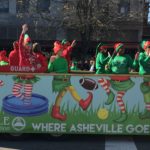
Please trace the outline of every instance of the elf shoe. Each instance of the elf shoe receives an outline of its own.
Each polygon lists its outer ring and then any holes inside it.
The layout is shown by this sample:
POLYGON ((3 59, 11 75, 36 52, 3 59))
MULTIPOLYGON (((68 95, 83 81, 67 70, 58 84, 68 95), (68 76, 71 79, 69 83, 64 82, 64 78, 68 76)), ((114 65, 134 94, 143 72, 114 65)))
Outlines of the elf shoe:
POLYGON ((126 112, 125 113, 121 113, 120 117, 117 119, 113 121, 117 123, 121 123, 125 121, 126 121, 128 116, 126 112))
POLYGON ((84 100, 82 98, 79 102, 80 107, 84 110, 86 110, 89 106, 91 103, 93 98, 93 94, 90 92, 88 92, 89 96, 84 100))
POLYGON ((145 111, 142 115, 142 113, 139 114, 139 118, 142 119, 150 119, 150 111, 146 110, 145 111))
POLYGON ((53 105, 52 110, 51 116, 56 119, 63 121, 65 121, 67 118, 66 114, 62 115, 60 112, 60 107, 55 105, 53 105))
POLYGON ((113 92, 111 90, 109 94, 108 93, 108 98, 106 102, 105 101, 105 105, 107 105, 111 104, 114 100, 115 96, 113 92))

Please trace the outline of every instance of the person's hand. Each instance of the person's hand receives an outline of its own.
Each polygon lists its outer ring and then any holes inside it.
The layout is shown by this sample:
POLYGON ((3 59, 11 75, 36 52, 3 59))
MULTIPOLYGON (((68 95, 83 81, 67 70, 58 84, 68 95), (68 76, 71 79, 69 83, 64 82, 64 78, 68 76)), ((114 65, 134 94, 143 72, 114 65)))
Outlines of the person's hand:
POLYGON ((107 63, 105 66, 105 70, 109 70, 109 65, 107 63))
POLYGON ((110 53, 108 51, 108 57, 111 57, 110 53))
POLYGON ((139 52, 138 51, 135 55, 135 60, 138 60, 139 56, 139 52))
POLYGON ((73 48, 76 44, 76 40, 73 40, 71 44, 71 45, 73 48))
POLYGON ((54 55, 50 57, 50 61, 51 63, 55 60, 56 56, 54 56, 54 55))
POLYGON ((29 25, 25 24, 23 25, 22 26, 22 33, 26 33, 28 30, 28 26, 29 25))

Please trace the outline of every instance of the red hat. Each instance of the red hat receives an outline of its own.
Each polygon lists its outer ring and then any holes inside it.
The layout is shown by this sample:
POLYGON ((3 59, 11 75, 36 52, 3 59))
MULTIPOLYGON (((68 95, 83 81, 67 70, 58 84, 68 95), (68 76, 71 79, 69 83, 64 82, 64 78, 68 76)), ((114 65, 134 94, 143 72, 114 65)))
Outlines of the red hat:
POLYGON ((105 45, 101 46, 100 45, 99 50, 107 49, 109 47, 105 45))
POLYGON ((0 56, 5 56, 6 54, 6 50, 2 50, 1 52, 0 50, 0 56))
POLYGON ((122 43, 116 43, 114 46, 115 51, 118 52, 120 48, 121 48, 125 45, 122 43))
POLYGON ((55 54, 57 54, 60 50, 64 49, 63 48, 62 44, 58 41, 55 41, 54 44, 54 48, 53 49, 55 54))
POLYGON ((25 45, 32 42, 31 41, 31 40, 28 34, 25 34, 24 37, 24 45, 25 45))

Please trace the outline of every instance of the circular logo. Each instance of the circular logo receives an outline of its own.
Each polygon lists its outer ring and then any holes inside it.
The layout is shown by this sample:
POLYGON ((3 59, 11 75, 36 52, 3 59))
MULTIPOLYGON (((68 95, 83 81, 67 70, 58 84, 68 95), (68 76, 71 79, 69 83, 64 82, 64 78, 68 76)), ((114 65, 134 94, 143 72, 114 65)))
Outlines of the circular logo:
POLYGON ((108 110, 105 108, 100 108, 97 113, 98 117, 103 120, 107 119, 109 114, 108 110))
POLYGON ((21 117, 15 117, 12 121, 12 126, 14 130, 19 131, 23 130, 25 128, 26 124, 25 120, 21 117))

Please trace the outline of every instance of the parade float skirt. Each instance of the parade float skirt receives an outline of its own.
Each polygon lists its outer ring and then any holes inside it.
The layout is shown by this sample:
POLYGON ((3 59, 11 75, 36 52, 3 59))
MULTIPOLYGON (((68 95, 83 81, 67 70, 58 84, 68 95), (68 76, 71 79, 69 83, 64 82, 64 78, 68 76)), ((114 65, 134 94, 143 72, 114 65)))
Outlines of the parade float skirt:
POLYGON ((12 115, 19 116, 35 116, 49 112, 48 111, 48 99, 46 97, 36 94, 32 94, 31 103, 30 105, 25 105, 23 100, 19 99, 12 95, 7 95, 9 96, 4 97, 3 102, 3 111, 8 113, 12 115))

